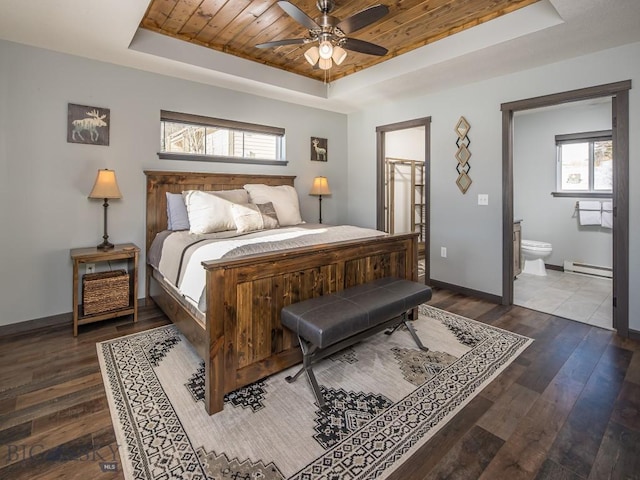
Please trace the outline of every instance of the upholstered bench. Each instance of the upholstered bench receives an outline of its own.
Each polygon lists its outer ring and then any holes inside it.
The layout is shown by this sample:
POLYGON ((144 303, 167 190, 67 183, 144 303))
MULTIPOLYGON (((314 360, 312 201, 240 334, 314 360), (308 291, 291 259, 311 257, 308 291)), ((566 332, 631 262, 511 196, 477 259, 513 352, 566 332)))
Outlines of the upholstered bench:
POLYGON ((297 334, 303 354, 303 366, 295 375, 285 378, 289 383, 293 382, 305 371, 320 408, 326 407, 312 368, 313 363, 385 329, 391 329, 388 333, 393 333, 400 325, 404 324, 420 349, 427 351, 417 335, 412 325, 408 323, 407 313, 432 298, 431 288, 423 284, 407 280, 387 277, 330 294, 286 306, 281 310, 281 323, 297 334))

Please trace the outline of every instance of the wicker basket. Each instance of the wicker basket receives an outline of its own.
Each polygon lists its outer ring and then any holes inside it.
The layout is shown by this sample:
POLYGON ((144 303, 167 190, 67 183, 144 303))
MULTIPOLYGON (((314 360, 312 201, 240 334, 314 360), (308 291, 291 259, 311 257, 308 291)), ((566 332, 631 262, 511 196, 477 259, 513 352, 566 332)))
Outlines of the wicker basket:
POLYGON ((129 274, 124 270, 115 270, 113 271, 89 274, 83 275, 83 309, 84 315, 91 315, 129 307, 129 274))

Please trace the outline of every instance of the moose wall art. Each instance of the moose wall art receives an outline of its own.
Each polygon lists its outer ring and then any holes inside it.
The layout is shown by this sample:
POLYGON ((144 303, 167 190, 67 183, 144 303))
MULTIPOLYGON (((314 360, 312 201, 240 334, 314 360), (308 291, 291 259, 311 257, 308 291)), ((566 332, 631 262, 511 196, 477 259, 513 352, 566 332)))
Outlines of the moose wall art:
POLYGON ((76 143, 109 146, 110 109, 94 107, 72 104, 68 104, 67 137, 67 142, 72 143, 76 143))

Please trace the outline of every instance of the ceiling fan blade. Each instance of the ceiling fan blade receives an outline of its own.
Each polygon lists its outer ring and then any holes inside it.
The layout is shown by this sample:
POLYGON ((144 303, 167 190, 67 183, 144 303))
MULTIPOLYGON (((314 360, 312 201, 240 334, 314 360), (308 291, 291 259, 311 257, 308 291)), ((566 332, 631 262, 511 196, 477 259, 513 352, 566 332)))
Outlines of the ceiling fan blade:
POLYGON ((307 43, 311 40, 307 38, 294 38, 292 39, 286 39, 268 42, 255 45, 256 48, 268 48, 288 45, 303 44, 307 43))
POLYGON ((280 8, 281 8, 290 16, 295 20, 306 28, 310 30, 321 30, 321 27, 311 18, 305 13, 297 7, 288 1, 282 0, 277 2, 280 8))
POLYGON ((388 14, 389 10, 387 6, 379 4, 379 5, 372 6, 355 14, 350 17, 339 22, 336 26, 339 29, 346 35, 365 27, 379 20, 388 14))
POLYGON ((347 38, 342 47, 349 50, 370 55, 383 56, 387 54, 388 50, 385 48, 375 44, 361 40, 352 38, 347 38))

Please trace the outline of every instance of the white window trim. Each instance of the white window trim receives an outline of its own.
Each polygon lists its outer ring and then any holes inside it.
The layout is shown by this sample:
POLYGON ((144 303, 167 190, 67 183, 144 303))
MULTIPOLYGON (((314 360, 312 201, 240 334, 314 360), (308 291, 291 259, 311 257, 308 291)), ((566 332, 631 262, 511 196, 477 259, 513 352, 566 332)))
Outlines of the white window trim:
MULTIPOLYGON (((612 140, 612 130, 604 130, 600 131, 596 131, 559 135, 555 135, 556 149, 556 190, 550 193, 555 197, 569 197, 592 198, 610 198, 612 195, 612 190, 604 190, 600 191, 590 190, 576 190, 574 191, 561 189, 561 170, 560 147, 562 144, 573 143, 578 143, 593 142, 601 140, 612 140)), ((590 157, 590 182, 593 182, 593 159, 590 157)))

